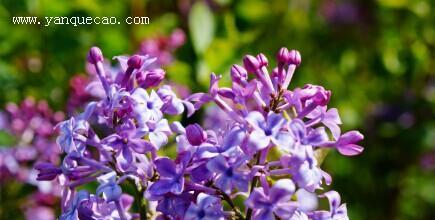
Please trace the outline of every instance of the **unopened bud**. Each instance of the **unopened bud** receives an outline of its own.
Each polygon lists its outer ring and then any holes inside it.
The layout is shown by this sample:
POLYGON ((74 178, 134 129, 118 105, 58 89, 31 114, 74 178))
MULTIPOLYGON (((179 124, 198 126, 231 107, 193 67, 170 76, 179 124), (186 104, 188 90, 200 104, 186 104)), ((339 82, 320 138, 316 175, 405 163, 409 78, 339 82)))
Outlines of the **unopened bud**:
POLYGON ((291 50, 289 53, 288 62, 289 64, 293 64, 297 66, 299 66, 301 62, 301 56, 299 52, 300 51, 295 50, 291 50))
POLYGON ((102 61, 103 59, 102 51, 97 47, 92 47, 89 51, 87 57, 88 62, 92 64, 95 64, 102 61))

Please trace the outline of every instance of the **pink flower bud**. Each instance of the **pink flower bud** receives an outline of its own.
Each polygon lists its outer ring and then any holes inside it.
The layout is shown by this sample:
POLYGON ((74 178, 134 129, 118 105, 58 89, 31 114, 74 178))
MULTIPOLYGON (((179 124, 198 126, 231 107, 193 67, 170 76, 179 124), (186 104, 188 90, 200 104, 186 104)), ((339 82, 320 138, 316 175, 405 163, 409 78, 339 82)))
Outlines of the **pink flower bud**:
POLYGON ((243 59, 243 63, 245 68, 248 72, 252 72, 253 73, 257 71, 261 66, 260 63, 257 58, 251 55, 246 55, 243 59))
POLYGON ((289 53, 288 59, 288 63, 291 64, 295 64, 293 65, 299 66, 301 62, 301 56, 299 52, 300 51, 295 50, 291 50, 289 53))
POLYGON ((102 61, 103 59, 102 51, 97 47, 92 47, 89 51, 88 56, 87 54, 87 59, 89 63, 94 64, 95 64, 102 61))

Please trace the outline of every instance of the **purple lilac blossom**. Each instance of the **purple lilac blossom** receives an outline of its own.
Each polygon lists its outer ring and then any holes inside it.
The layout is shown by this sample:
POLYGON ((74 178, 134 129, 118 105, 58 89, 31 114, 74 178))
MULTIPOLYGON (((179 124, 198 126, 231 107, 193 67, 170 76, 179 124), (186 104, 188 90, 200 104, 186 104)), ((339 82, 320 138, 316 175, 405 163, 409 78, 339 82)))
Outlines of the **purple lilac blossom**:
POLYGON ((232 85, 228 88, 219 86, 220 77, 212 73, 208 93, 198 93, 179 99, 169 85, 160 85, 165 75, 157 60, 147 55, 120 56, 115 59, 121 64, 115 74, 103 65, 104 59, 100 48, 92 47, 87 60, 94 66, 103 96, 98 100, 88 103, 84 112, 57 125, 60 134, 57 141, 60 149, 66 154, 60 167, 50 164, 42 163, 37 166, 39 181, 58 179, 62 187, 62 210, 61 219, 116 219, 125 220, 133 218, 178 219, 346 219, 347 211, 337 192, 331 191, 322 194, 323 184, 331 184, 331 176, 320 168, 322 159, 317 157, 323 152, 335 149, 344 156, 352 156, 361 153, 363 148, 356 143, 364 138, 358 131, 342 132, 339 126, 341 122, 337 109, 327 107, 332 92, 320 86, 308 84, 301 88, 287 89, 296 69, 302 63, 299 51, 282 48, 277 55, 277 67, 269 74, 267 57, 262 54, 255 56, 247 55, 243 60, 243 66, 235 65, 231 68, 232 85), (225 114, 225 121, 205 129, 199 124, 182 125, 177 119, 183 114, 190 116, 208 102, 213 102, 225 114), (317 211, 317 197, 330 200, 330 211, 317 211), (133 188, 134 201, 124 202, 123 188, 127 185, 133 188), (92 182, 100 182, 95 192, 77 191, 79 187, 92 182), (176 155, 173 159, 165 151, 175 139, 176 155), (245 204, 236 204, 232 201, 237 197, 243 197, 245 204), (139 213, 133 213, 129 208, 133 202, 139 213))
MULTIPOLYGON (((1 131, 15 137, 14 145, 0 148, 0 181, 2 186, 19 183, 25 185, 30 188, 35 188, 26 197, 26 203, 22 207, 24 215, 26 219, 55 219, 55 211, 54 207, 58 205, 60 191, 60 187, 59 183, 55 181, 49 182, 41 182, 38 180, 54 180, 62 171, 57 167, 60 162, 60 156, 61 152, 55 141, 57 135, 53 128, 58 123, 64 119, 64 114, 61 112, 55 112, 51 109, 46 101, 36 101, 30 97, 22 101, 19 105, 12 103, 8 103, 4 112, 1 113, 1 131), (45 170, 38 174, 38 169, 45 170), (33 163, 37 165, 32 167, 33 163)), ((16 198, 21 201, 25 198, 16 198)))

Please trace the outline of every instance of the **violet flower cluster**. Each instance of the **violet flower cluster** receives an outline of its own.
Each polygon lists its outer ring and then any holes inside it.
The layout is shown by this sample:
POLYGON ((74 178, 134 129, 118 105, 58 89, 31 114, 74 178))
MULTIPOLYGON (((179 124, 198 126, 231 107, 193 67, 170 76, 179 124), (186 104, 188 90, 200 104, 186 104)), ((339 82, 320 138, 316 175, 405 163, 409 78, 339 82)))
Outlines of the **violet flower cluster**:
POLYGON ((0 182, 2 190, 8 190, 15 182, 23 186, 34 186, 27 188, 34 189, 26 195, 26 201, 23 205, 23 210, 27 219, 34 219, 55 220, 55 211, 52 207, 57 206, 59 198, 60 186, 55 182, 40 182, 35 179, 39 172, 31 166, 36 163, 43 166, 44 162, 57 165, 60 163, 60 158, 61 152, 55 141, 57 135, 53 129, 54 125, 65 119, 63 112, 55 112, 51 109, 46 101, 40 101, 36 102, 33 98, 27 98, 18 105, 14 103, 8 103, 4 112, 0 112, 0 131, 4 132, 15 138, 13 145, 5 147, 0 146, 0 182))
POLYGON ((282 48, 277 55, 277 66, 269 75, 267 59, 262 53, 255 57, 248 55, 243 59, 243 66, 235 65, 231 68, 232 87, 219 87, 218 83, 221 77, 211 74, 209 93, 196 93, 184 99, 179 99, 169 85, 159 85, 166 73, 155 66, 156 59, 139 55, 114 57, 119 61, 121 71, 109 74, 103 66, 102 51, 94 46, 88 54, 88 60, 95 68, 104 95, 101 99, 87 104, 84 112, 56 125, 60 133, 57 139, 58 146, 66 154, 60 167, 53 165, 39 166, 39 180, 57 180, 62 186, 62 208, 61 220, 78 219, 229 219, 347 219, 346 205, 341 203, 339 194, 335 191, 321 192, 323 183, 330 184, 332 178, 320 168, 320 155, 333 148, 345 156, 357 155, 364 149, 356 143, 364 138, 358 131, 342 133, 339 127, 341 123, 337 110, 333 108, 326 108, 332 93, 320 86, 309 85, 291 90, 287 89, 297 66, 302 62, 299 52, 282 48), (211 101, 226 113, 226 123, 212 130, 203 129, 199 124, 182 125, 171 116, 185 114, 189 116, 211 101), (317 210, 311 203, 317 196, 328 198, 330 206, 328 210, 317 210), (165 150, 175 140, 177 156, 173 158, 165 157, 165 150), (99 186, 93 191, 85 191, 82 186, 95 181, 99 186), (126 185, 130 185, 135 189, 132 195, 127 194, 126 185), (235 202, 240 196, 244 202, 235 202))

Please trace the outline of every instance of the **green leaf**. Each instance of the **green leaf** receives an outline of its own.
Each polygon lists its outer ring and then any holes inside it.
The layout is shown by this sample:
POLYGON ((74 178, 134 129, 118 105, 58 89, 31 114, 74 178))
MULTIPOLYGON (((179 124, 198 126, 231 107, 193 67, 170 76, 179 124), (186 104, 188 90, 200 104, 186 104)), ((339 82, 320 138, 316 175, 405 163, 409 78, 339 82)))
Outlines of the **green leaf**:
POLYGON ((212 13, 209 7, 202 1, 197 1, 192 8, 189 17, 189 28, 192 41, 195 52, 199 55, 202 55, 212 41, 214 36, 215 26, 214 18, 212 13))

